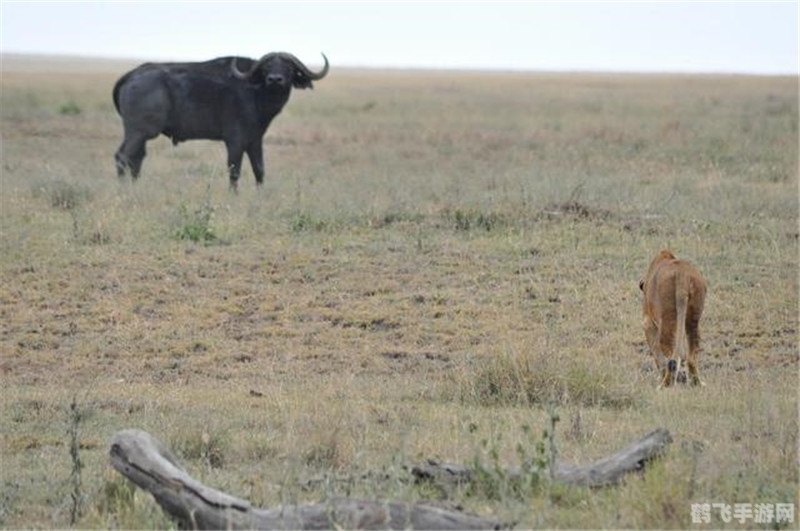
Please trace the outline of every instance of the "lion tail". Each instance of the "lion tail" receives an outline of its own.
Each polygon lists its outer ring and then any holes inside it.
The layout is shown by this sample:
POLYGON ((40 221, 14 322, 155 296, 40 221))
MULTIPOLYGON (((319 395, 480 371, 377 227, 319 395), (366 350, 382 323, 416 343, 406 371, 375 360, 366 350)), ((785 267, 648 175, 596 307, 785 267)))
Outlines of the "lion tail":
POLYGON ((689 279, 681 271, 676 278, 676 284, 675 301, 677 317, 676 322, 675 345, 674 351, 678 356, 678 372, 686 360, 688 341, 686 333, 686 321, 689 298, 689 279))

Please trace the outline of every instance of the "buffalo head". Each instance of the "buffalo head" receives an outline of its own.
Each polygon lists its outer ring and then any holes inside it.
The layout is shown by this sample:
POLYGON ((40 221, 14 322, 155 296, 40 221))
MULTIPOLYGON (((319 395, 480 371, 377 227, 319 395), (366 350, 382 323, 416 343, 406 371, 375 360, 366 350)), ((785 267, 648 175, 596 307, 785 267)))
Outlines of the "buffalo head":
POLYGON ((250 69, 244 72, 238 69, 235 58, 231 62, 231 71, 236 78, 258 83, 263 83, 265 86, 284 89, 290 86, 297 88, 312 88, 312 82, 323 78, 328 73, 329 65, 326 55, 322 54, 325 63, 321 71, 314 73, 293 55, 285 52, 272 52, 261 57, 257 62, 253 63, 250 69))

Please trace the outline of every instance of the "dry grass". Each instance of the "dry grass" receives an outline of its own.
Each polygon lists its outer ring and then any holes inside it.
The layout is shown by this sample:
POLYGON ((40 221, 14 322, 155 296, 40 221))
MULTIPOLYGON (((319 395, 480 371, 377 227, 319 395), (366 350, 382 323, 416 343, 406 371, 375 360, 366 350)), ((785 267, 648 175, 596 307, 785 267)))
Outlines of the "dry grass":
POLYGON ((409 485, 402 464, 429 457, 465 462, 495 454, 501 463, 517 464, 518 447, 547 425, 547 407, 559 410, 558 452, 569 461, 584 462, 606 454, 657 426, 670 428, 677 442, 662 463, 619 488, 598 492, 544 487, 525 497, 454 493, 450 502, 527 527, 689 527, 691 502, 797 502, 798 154, 797 79, 761 77, 549 75, 335 71, 312 92, 297 92, 266 138, 267 184, 259 193, 245 170, 239 196, 228 193, 221 144, 193 141, 174 148, 163 138, 150 143, 140 183, 116 182, 112 157, 122 135, 109 90, 122 69, 46 68, 5 61, 2 82, 2 190, 0 278, 0 368, 2 372, 0 524, 10 527, 63 527, 69 523, 69 404, 74 396, 86 414, 80 428, 84 512, 79 527, 163 527, 169 524, 145 494, 132 492, 108 467, 106 441, 118 429, 140 426, 169 443, 202 480, 265 506, 342 495, 409 499, 440 495, 409 485), (710 283, 700 369, 709 387, 658 393, 640 325, 638 281, 652 254, 665 245, 697 264, 710 283))

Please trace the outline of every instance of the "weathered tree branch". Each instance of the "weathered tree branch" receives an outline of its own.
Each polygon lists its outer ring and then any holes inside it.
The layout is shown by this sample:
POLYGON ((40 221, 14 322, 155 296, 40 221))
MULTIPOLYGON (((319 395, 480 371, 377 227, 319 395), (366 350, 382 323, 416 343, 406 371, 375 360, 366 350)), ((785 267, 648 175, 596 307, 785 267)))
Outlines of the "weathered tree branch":
POLYGON ((328 529, 336 528, 357 529, 498 529, 501 523, 467 514, 419 504, 336 499, 323 504, 300 506, 286 506, 270 509, 254 508, 246 501, 206 486, 194 479, 181 467, 173 454, 159 441, 147 433, 139 430, 126 430, 116 433, 111 442, 110 454, 112 466, 138 486, 151 493, 162 508, 184 528, 211 529, 328 529))
POLYGON ((586 466, 575 466, 560 464, 557 468, 555 475, 555 481, 573 485, 593 487, 601 487, 619 484, 628 473, 643 471, 648 463, 664 454, 672 440, 669 431, 663 428, 659 428, 614 454, 586 466))
MULTIPOLYGON (((139 430, 123 430, 112 438, 110 453, 112 466, 137 485, 151 493, 164 510, 184 528, 209 529, 319 529, 342 528, 377 529, 483 529, 501 527, 499 522, 422 504, 335 499, 322 504, 299 506, 286 506, 270 509, 254 508, 246 501, 206 486, 189 476, 167 447, 147 433, 139 430)), ((672 440, 668 431, 662 428, 654 431, 615 454, 583 467, 558 464, 554 476, 554 482, 579 486, 600 487, 618 484, 626 474, 643 470, 647 463, 663 454, 672 440)), ((476 475, 472 469, 459 465, 429 461, 411 468, 416 481, 430 481, 444 487, 470 483, 476 475)), ((517 469, 508 470, 509 480, 519 479, 522 473, 517 469)))
MULTIPOLYGON (((643 470, 647 463, 663 454, 672 440, 670 433, 665 428, 659 428, 614 454, 586 466, 576 466, 560 463, 555 467, 554 482, 579 486, 600 487, 616 485, 629 473, 643 470)), ((429 481, 441 486, 449 488, 470 483, 474 477, 474 470, 464 466, 430 460, 425 463, 412 467, 412 473, 417 481, 429 481)), ((512 469, 508 471, 508 479, 518 479, 521 475, 520 469, 512 469)))

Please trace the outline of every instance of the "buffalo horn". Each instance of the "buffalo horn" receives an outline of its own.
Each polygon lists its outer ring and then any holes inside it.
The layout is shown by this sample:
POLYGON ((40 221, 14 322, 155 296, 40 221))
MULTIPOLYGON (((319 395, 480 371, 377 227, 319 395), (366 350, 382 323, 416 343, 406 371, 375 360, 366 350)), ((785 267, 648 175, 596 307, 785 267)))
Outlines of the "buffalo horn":
POLYGON ((245 72, 240 71, 237 66, 237 58, 232 59, 231 64, 231 70, 234 75, 235 76, 240 79, 249 79, 252 75, 255 72, 263 65, 266 60, 270 58, 274 54, 270 53, 261 57, 258 61, 254 62, 250 69, 245 72))
POLYGON ((291 61, 296 67, 299 70, 310 80, 314 81, 322 79, 329 72, 329 63, 327 58, 324 53, 321 53, 325 63, 321 71, 315 73, 308 69, 298 58, 291 54, 283 52, 281 55, 286 59, 291 61))

